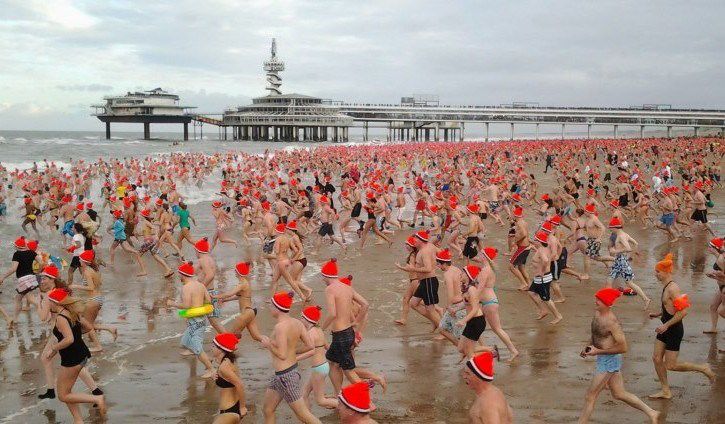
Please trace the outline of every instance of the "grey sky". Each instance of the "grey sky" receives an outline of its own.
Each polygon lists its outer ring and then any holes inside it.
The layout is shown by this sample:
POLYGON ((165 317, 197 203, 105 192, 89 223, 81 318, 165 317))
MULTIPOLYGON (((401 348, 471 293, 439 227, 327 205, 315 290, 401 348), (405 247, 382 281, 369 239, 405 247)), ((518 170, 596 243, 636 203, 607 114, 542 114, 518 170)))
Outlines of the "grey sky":
POLYGON ((271 37, 278 39, 278 54, 288 67, 282 74, 282 92, 298 92, 337 100, 392 103, 411 93, 435 93, 447 104, 495 104, 529 100, 549 105, 601 105, 624 106, 648 103, 664 103, 694 107, 724 107, 725 89, 721 81, 725 67, 724 1, 521 1, 499 2, 467 1, 232 1, 142 1, 0 0, 0 129, 101 129, 100 123, 90 116, 90 104, 99 102, 104 95, 160 86, 181 94, 183 103, 199 106, 199 111, 216 112, 263 94, 265 82, 260 63, 268 57, 271 37))

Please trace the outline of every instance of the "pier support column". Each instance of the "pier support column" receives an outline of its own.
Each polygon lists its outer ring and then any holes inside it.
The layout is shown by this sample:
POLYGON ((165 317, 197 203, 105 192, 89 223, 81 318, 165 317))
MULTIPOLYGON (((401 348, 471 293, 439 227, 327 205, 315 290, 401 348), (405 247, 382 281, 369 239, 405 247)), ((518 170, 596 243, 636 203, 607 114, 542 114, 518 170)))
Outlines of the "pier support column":
POLYGON ((667 126, 667 138, 672 138, 672 126, 667 126))
POLYGON ((443 141, 447 142, 448 140, 448 130, 449 129, 445 128, 443 130, 443 141))
POLYGON ((435 124, 434 135, 434 141, 437 142, 439 141, 439 123, 437 123, 435 124))
POLYGON ((111 126, 110 122, 106 122, 105 125, 106 126, 105 131, 106 135, 106 139, 110 139, 111 137, 111 126))
POLYGON ((539 138, 539 133, 540 125, 541 124, 537 123, 535 125, 535 140, 538 140, 539 138))
POLYGON ((564 140, 565 136, 565 124, 562 124, 561 129, 561 139, 564 140))
POLYGON ((150 123, 144 123, 144 139, 146 140, 150 139, 150 123))
POLYGON ((368 141, 369 135, 369 124, 366 120, 364 123, 364 132, 363 141, 368 141))
POLYGON ((389 122, 388 130, 387 141, 392 141, 392 124, 393 123, 389 122))
POLYGON ((485 141, 488 141, 489 139, 489 122, 486 122, 485 125, 485 141))
POLYGON ((591 132, 592 124, 588 124, 587 127, 587 139, 591 139, 591 132))
POLYGON ((644 138, 644 127, 645 127, 644 125, 640 125, 639 137, 640 139, 644 138))
POLYGON ((510 125, 510 140, 513 140, 514 138, 515 124, 512 122, 510 125))
POLYGON ((614 135, 614 139, 617 139, 618 137, 618 125, 614 125, 614 129, 613 133, 614 135))
MULTIPOLYGON (((184 123, 183 126, 183 140, 186 141, 188 140, 188 123, 184 123)), ((225 128, 225 135, 226 133, 226 126, 225 128)))
POLYGON ((699 136, 699 127, 695 126, 694 129, 694 136, 697 137, 699 136))

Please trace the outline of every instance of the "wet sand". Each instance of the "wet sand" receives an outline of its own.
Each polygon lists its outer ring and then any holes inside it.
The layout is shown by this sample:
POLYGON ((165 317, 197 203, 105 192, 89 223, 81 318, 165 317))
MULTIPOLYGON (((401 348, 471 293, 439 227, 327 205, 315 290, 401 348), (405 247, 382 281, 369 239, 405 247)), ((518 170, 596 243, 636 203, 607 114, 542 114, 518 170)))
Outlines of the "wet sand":
MULTIPOLYGON (((215 383, 199 379, 204 368, 193 359, 178 356, 179 337, 186 326, 174 310, 159 306, 178 292, 178 277, 165 282, 156 264, 146 257, 151 277, 135 278, 131 258, 119 252, 114 272, 103 270, 103 287, 107 301, 101 312, 102 321, 119 327, 119 338, 115 344, 104 334, 105 351, 94 355, 89 368, 106 393, 109 406, 108 423, 142 422, 209 423, 218 408, 215 383), (127 320, 117 319, 122 303, 128 310, 127 320)), ((318 265, 331 256, 339 257, 341 274, 354 273, 354 287, 371 302, 370 320, 363 343, 355 355, 359 364, 385 374, 390 384, 385 396, 377 386, 372 394, 378 409, 372 416, 381 423, 465 423, 473 395, 461 378, 457 350, 447 342, 431 340, 430 325, 412 311, 407 327, 394 326, 408 278, 393 266, 404 259, 403 241, 410 231, 399 231, 390 250, 386 245, 368 246, 361 255, 354 232, 347 237, 356 243, 345 258, 338 248, 323 247, 319 255, 310 255, 304 279, 314 290, 316 302, 324 302, 318 265)), ((565 319, 555 327, 535 320, 536 312, 529 298, 515 290, 516 284, 507 268, 507 256, 495 260, 502 324, 522 353, 513 366, 497 363, 495 384, 505 392, 519 423, 575 423, 594 369, 594 359, 581 359, 578 354, 589 341, 589 328, 594 306, 593 294, 607 278, 603 265, 592 264, 592 281, 581 283, 566 275, 561 284, 568 301, 558 305, 565 319)), ((669 245, 664 233, 632 224, 624 228, 640 242, 642 256, 634 260, 635 279, 653 300, 652 310, 658 310, 660 287, 653 274, 654 263, 670 251, 676 256, 675 278, 694 304, 685 320, 685 336, 680 356, 685 361, 710 363, 719 378, 713 386, 700 374, 669 373, 674 396, 670 401, 644 401, 662 412, 667 423, 725 423, 725 354, 718 354, 718 344, 725 349, 724 330, 716 336, 701 333, 709 324, 708 305, 717 285, 702 273, 714 260, 704 255, 708 237, 698 231, 692 241, 669 245)), ((0 330, 0 423, 45 423, 70 422, 66 406, 56 400, 38 400, 36 395, 45 390, 39 355, 47 336, 34 315, 22 314, 16 331, 0 330)), ((643 398, 659 389, 651 359, 658 320, 648 320, 637 297, 621 297, 615 308, 630 344, 623 367, 626 389, 643 398)), ((235 250, 222 244, 213 252, 220 268, 220 289, 234 283, 233 266, 238 260, 256 259, 252 282, 254 302, 261 307, 258 319, 261 331, 268 334, 273 324, 265 302, 269 295, 269 270, 259 259, 259 241, 235 250)), ((245 334, 240 345, 238 362, 245 385, 250 413, 244 422, 262 422, 262 398, 272 370, 270 356, 245 334)), ((602 392, 592 419, 594 423, 635 423, 644 421, 644 415, 602 392)), ((199 226, 192 229, 193 236, 212 235, 208 202, 190 208, 199 226)), ((486 244, 505 249, 505 231, 488 218, 486 244)), ((327 423, 338 422, 335 412, 313 406, 313 413, 327 423)), ((10 311, 9 294, 13 292, 12 278, 3 285, 0 303, 10 311)), ((504 360, 509 354, 489 328, 483 337, 486 344, 498 343, 504 360)), ((277 415, 279 423, 294 422, 288 406, 281 404, 277 415)), ((724 198, 715 194, 715 213, 725 218, 724 198)), ((568 260, 571 267, 582 269, 582 256, 578 253, 568 260)), ((82 407, 88 422, 100 422, 96 412, 82 407)), ((237 304, 226 303, 222 314, 230 320, 237 304)), ((542 194, 552 181, 539 171, 542 194)), ((712 222, 717 235, 723 232, 722 218, 712 222)), ((527 220, 534 225, 540 220, 527 210, 527 220)), ((204 347, 213 350, 211 328, 204 347)), ((302 306, 295 303, 292 313, 298 317, 302 306)), ((307 376, 310 363, 303 363, 303 379, 307 376)), ((184 251, 193 258, 192 248, 187 244, 184 251)), ((85 389, 80 381, 75 390, 85 389)), ((3 269, 9 258, 3 258, 3 269)))

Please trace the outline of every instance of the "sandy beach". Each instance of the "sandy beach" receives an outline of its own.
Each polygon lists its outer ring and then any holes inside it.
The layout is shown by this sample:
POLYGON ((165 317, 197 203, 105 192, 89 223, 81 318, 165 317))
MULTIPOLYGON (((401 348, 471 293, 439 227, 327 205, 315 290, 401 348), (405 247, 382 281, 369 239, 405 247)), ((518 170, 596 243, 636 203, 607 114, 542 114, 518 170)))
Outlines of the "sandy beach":
MULTIPOLYGON (((102 311, 102 321, 119 327, 118 342, 105 344, 105 351, 94 355, 89 367, 109 398, 108 422, 206 423, 217 409, 214 383, 197 378, 204 370, 192 359, 178 356, 179 337, 186 326, 174 311, 162 305, 179 290, 178 277, 166 282, 150 261, 150 277, 132 278, 132 258, 120 253, 114 270, 103 271, 107 304, 102 311), (129 310, 125 320, 117 319, 122 308, 129 310)), ((378 386, 372 393, 378 409, 372 417, 384 423, 458 423, 467 421, 467 410, 474 396, 462 382, 457 351, 446 342, 432 340, 430 325, 413 312, 406 327, 394 325, 407 279, 393 264, 404 260, 403 241, 410 231, 397 231, 392 249, 384 245, 368 246, 361 254, 355 242, 346 258, 338 248, 323 247, 318 255, 309 255, 311 265, 305 270, 304 281, 313 289, 316 302, 324 302, 318 266, 330 257, 338 257, 341 274, 354 274, 354 286, 372 305, 366 336, 356 355, 359 364, 385 374, 390 384, 385 395, 378 386)), ((606 277, 604 266, 592 264, 592 281, 581 283, 568 276, 561 283, 568 300, 559 307, 565 319, 557 326, 535 321, 536 311, 526 295, 517 291, 504 257, 495 262, 502 323, 523 354, 511 366, 497 362, 495 384, 504 391, 520 423, 560 423, 576 421, 594 368, 594 360, 579 358, 579 351, 587 344, 594 303, 593 293, 601 287, 606 277)), ((675 277, 694 304, 685 322, 686 333, 680 358, 697 362, 708 362, 719 377, 714 386, 696 374, 670 375, 674 398, 670 401, 647 401, 656 409, 662 410, 668 423, 717 423, 725 421, 725 367, 717 348, 725 343, 722 335, 711 336, 701 333, 710 323, 707 308, 716 284, 704 277, 706 237, 700 232, 690 241, 670 245, 661 231, 643 230, 633 223, 626 230, 640 242, 642 255, 634 259, 635 279, 653 300, 652 309, 658 308, 659 287, 652 266, 668 252, 674 253, 676 265, 675 277)), ((47 336, 33 315, 30 326, 25 312, 16 331, 0 330, 0 423, 62 423, 68 412, 58 400, 38 400, 36 396, 45 386, 38 356, 47 336)), ((627 389, 643 398, 659 389, 651 359, 657 320, 648 320, 637 297, 623 297, 615 308, 630 344, 623 369, 627 389)), ((220 269, 220 289, 232 283, 234 262, 253 259, 253 302, 261 307, 258 322, 263 333, 269 333, 272 323, 266 302, 269 296, 269 269, 259 258, 259 241, 235 249, 222 245, 213 252, 220 269)), ((262 422, 261 400, 271 373, 269 354, 245 335, 240 343, 238 363, 246 388, 250 413, 244 422, 262 422)), ((644 422, 627 407, 604 408, 600 405, 613 403, 607 392, 601 396, 591 422, 602 423, 644 422)), ((213 227, 207 201, 190 207, 198 222, 194 235, 210 234, 213 227)), ((505 248, 505 230, 489 219, 484 244, 505 248)), ((313 406, 313 413, 326 422, 337 422, 336 413, 313 406)), ((552 185, 552 178, 534 167, 543 191, 552 185)), ((713 216, 725 214, 722 196, 714 195, 713 216)), ((278 422, 292 422, 292 414, 286 406, 278 408, 278 422)), ((233 316, 235 305, 226 303, 222 313, 226 321, 233 316)), ((488 329, 483 338, 487 344, 500 343, 488 329)), ((574 255, 569 264, 581 270, 582 256, 574 255)), ((722 219, 712 219, 717 235, 723 228, 722 219)), ((301 302, 294 304, 292 314, 299 317, 301 302)), ((5 294, 13 291, 8 283, 1 288, 5 294)), ((205 346, 211 350, 211 328, 205 346)), ((91 412, 92 423, 99 421, 95 411, 91 412)), ((4 295, 0 304, 11 307, 4 295)), ((193 256, 190 245, 184 252, 193 256)), ((503 360, 508 354, 502 345, 503 360)), ((348 239, 358 241, 353 232, 348 239)))

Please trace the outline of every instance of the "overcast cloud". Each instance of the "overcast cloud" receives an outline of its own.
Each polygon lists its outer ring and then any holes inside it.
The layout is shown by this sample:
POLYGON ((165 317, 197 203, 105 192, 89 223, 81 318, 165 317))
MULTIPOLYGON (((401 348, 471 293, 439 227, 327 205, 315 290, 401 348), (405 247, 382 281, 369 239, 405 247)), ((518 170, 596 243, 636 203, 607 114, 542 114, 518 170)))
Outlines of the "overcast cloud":
POLYGON ((279 55, 288 68, 282 74, 282 90, 353 102, 397 103, 401 96, 417 93, 437 93, 445 104, 498 104, 524 100, 549 105, 596 105, 623 106, 660 103, 692 107, 724 107, 725 33, 725 1, 519 1, 497 2, 471 1, 205 1, 142 1, 0 0, 0 129, 100 129, 100 123, 90 115, 89 104, 100 102, 103 95, 160 87, 179 93, 183 103, 197 105, 202 112, 218 112, 264 93, 265 80, 260 63, 268 57, 271 38, 277 37, 279 55))

